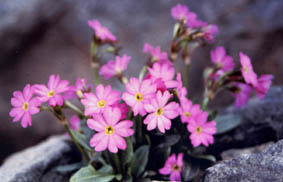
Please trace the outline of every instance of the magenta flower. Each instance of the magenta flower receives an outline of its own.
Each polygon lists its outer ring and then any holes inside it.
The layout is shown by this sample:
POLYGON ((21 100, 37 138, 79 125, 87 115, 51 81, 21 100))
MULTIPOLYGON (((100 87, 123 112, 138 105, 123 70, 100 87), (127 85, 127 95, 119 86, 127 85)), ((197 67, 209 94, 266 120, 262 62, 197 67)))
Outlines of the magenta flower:
POLYGON ((151 58, 153 62, 157 61, 162 64, 164 63, 168 64, 172 64, 171 63, 168 58, 167 52, 162 52, 160 48, 160 46, 155 47, 155 48, 151 45, 147 43, 145 43, 144 46, 143 52, 146 53, 150 53, 150 54, 152 58, 151 58))
POLYGON ((80 126, 80 120, 78 116, 77 115, 73 115, 70 119, 70 128, 73 130, 78 130, 80 126))
POLYGON ((57 105, 62 106, 64 101, 64 99, 62 95, 60 95, 69 90, 69 85, 68 87, 69 82, 66 80, 60 80, 60 76, 58 75, 50 75, 48 83, 48 87, 42 84, 39 84, 35 85, 35 93, 39 95, 39 99, 43 102, 48 102, 50 106, 54 107, 57 105))
POLYGON ((169 92, 165 91, 163 94, 159 91, 158 90, 156 97, 156 98, 151 99, 149 104, 145 104, 145 110, 150 114, 145 118, 144 123, 147 124, 147 130, 152 130, 156 128, 157 126, 160 131, 160 132, 165 133, 165 130, 169 130, 171 127, 171 119, 177 118, 176 117, 180 114, 178 113, 179 105, 175 102, 171 102, 167 104, 168 101, 171 96, 169 92))
POLYGON ((233 95, 235 98, 235 107, 241 107, 243 106, 248 102, 250 95, 252 91, 252 89, 249 85, 241 83, 235 83, 235 85, 237 88, 235 92, 234 91, 233 95))
POLYGON ((89 20, 88 23, 89 27, 91 27, 95 32, 96 36, 102 40, 103 41, 107 40, 113 42, 117 41, 116 40, 116 37, 105 27, 101 25, 99 21, 94 19, 95 20, 89 20))
POLYGON ((182 21, 187 22, 189 11, 188 7, 184 5, 178 4, 176 6, 172 7, 171 11, 171 15, 174 19, 178 21, 182 21))
POLYGON ((104 88, 105 87, 101 84, 99 84, 96 88, 96 95, 95 95, 92 93, 86 93, 85 92, 84 97, 81 101, 85 108, 84 114, 86 115, 90 115, 102 113, 106 108, 110 107, 120 100, 120 91, 113 91, 111 86, 109 85, 104 88))
POLYGON ((148 103, 151 98, 152 100, 155 96, 156 89, 156 85, 152 84, 150 80, 144 80, 140 82, 137 78, 132 77, 128 83, 126 85, 126 91, 123 95, 122 97, 123 99, 126 103, 128 105, 132 108, 133 111, 135 116, 138 114, 141 114, 139 115, 144 116, 146 113, 146 111, 144 107, 144 104, 148 103))
POLYGON ((173 79, 175 72, 174 67, 168 64, 164 64, 154 63, 152 67, 153 68, 148 68, 150 80, 151 78, 152 82, 154 82, 158 79, 161 79, 166 87, 167 88, 176 88, 178 84, 178 82, 174 80, 173 79))
POLYGON ((241 70, 243 76, 246 83, 251 84, 255 87, 257 86, 257 76, 253 69, 251 62, 249 57, 243 53, 240 52, 240 56, 241 70))
POLYGON ((170 156, 169 157, 165 163, 164 167, 160 169, 159 168, 159 173, 165 175, 169 175, 170 173, 170 180, 173 181, 181 181, 181 173, 183 165, 183 153, 179 153, 176 159, 176 154, 173 154, 170 156))
POLYGON ((256 88, 255 87, 257 95, 260 99, 263 99, 264 98, 272 83, 272 79, 274 78, 273 75, 262 75, 258 80, 258 84, 256 88))
POLYGON ((32 125, 32 120, 31 115, 33 115, 39 112, 40 110, 39 108, 41 104, 40 100, 37 98, 33 98, 34 91, 34 87, 33 87, 28 84, 24 87, 24 88, 23 92, 19 91, 12 92, 14 97, 11 99, 11 103, 13 107, 10 112, 9 115, 12 117, 14 117, 13 122, 16 122, 20 120, 21 118, 21 124, 23 128, 25 128, 32 125))
POLYGON ((104 76, 106 78, 104 79, 109 79, 115 75, 121 75, 123 71, 125 71, 127 68, 127 66, 131 59, 131 57, 125 54, 121 57, 117 56, 116 57, 115 61, 111 60, 106 64, 101 67, 99 73, 99 74, 104 76))
POLYGON ((180 101, 181 99, 182 101, 182 98, 186 97, 187 93, 187 90, 184 86, 183 88, 183 83, 181 79, 181 73, 177 73, 177 79, 176 77, 177 81, 177 87, 176 89, 177 95, 180 101))
POLYGON ((113 153, 117 153, 118 149, 125 150, 127 145, 123 137, 128 137, 132 135, 133 135, 134 131, 129 127, 133 127, 133 122, 129 120, 124 120, 119 122, 119 121, 121 117, 121 113, 120 109, 108 107, 103 114, 97 114, 93 116, 93 119, 88 119, 87 122, 88 127, 96 131, 97 131, 97 133, 93 135, 93 136, 90 141, 90 147, 94 147, 95 151, 99 151, 97 152, 104 151, 107 147, 109 151, 113 153))
POLYGON ((214 134, 216 133, 216 123, 213 121, 207 122, 208 113, 206 112, 202 112, 195 116, 194 120, 192 120, 188 123, 187 128, 190 133, 191 133, 190 137, 192 145, 195 147, 199 146, 201 144, 208 146, 208 145, 213 143, 214 142, 213 135, 214 134))
POLYGON ((214 64, 216 64, 219 69, 224 71, 225 72, 232 70, 234 68, 234 64, 233 59, 231 56, 227 56, 226 53, 225 48, 221 46, 222 47, 218 46, 220 47, 216 47, 216 49, 211 51, 210 54, 211 59, 214 64))
POLYGON ((218 27, 216 25, 210 24, 212 25, 209 25, 203 28, 203 33, 204 39, 205 39, 210 42, 213 42, 214 40, 214 36, 219 33, 218 27))
POLYGON ((188 99, 184 97, 180 100, 181 105, 179 109, 179 111, 181 118, 182 123, 190 123, 192 119, 193 121, 197 115, 203 111, 200 109, 200 105, 197 104, 193 105, 191 101, 188 99))
POLYGON ((128 106, 127 108, 127 104, 123 103, 116 102, 113 106, 114 107, 115 107, 119 108, 121 112, 121 116, 120 120, 125 119, 126 118, 129 111, 128 106))
POLYGON ((91 84, 87 84, 87 80, 84 78, 78 78, 75 85, 70 86, 68 91, 66 91, 64 95, 64 99, 83 98, 81 97, 83 97, 83 93, 88 92, 90 92, 92 86, 91 84))

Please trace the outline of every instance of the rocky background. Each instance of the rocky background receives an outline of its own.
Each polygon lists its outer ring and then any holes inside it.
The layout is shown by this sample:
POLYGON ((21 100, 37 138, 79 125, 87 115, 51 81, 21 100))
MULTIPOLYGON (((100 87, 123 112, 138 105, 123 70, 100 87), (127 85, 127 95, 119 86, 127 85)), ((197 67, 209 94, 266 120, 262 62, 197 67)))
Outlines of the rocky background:
MULTIPOLYGON (((137 1, 127 0, 113 1, 86 0, 82 1, 68 0, 50 0, 46 1, 40 0, 2 0, 0 7, 0 101, 0 117, 1 121, 0 130, 0 164, 7 155, 32 145, 49 136, 55 134, 63 133, 63 129, 53 116, 48 113, 41 113, 33 118, 33 126, 26 129, 21 128, 20 124, 14 124, 8 114, 11 108, 10 99, 14 90, 21 90, 26 83, 46 83, 50 74, 60 74, 63 79, 69 79, 73 84, 77 77, 86 77, 89 81, 93 81, 89 57, 89 45, 92 35, 92 31, 87 25, 87 20, 95 18, 110 29, 124 47, 123 51, 132 57, 132 61, 129 65, 128 75, 137 76, 137 72, 146 61, 146 56, 142 52, 144 42, 159 45, 165 50, 169 49, 168 44, 171 38, 174 21, 170 16, 170 8, 179 2, 186 4, 199 15, 200 19, 219 25, 220 33, 213 44, 198 49, 194 52, 192 70, 190 74, 190 84, 189 93, 198 98, 202 88, 201 72, 206 65, 210 64, 209 55, 210 49, 218 45, 223 45, 228 49, 228 53, 238 59, 238 52, 242 51, 248 54, 252 59, 255 70, 258 74, 272 73, 275 77, 274 85, 282 85, 283 81, 283 27, 283 0, 200 0, 182 1, 162 0, 156 1, 149 0, 137 1)), ((227 99, 218 99, 216 103, 220 106, 224 106, 232 102, 232 98, 227 99)), ((120 83, 113 80, 112 84, 117 88, 121 88, 120 83)), ((180 69, 182 64, 178 64, 180 69)))

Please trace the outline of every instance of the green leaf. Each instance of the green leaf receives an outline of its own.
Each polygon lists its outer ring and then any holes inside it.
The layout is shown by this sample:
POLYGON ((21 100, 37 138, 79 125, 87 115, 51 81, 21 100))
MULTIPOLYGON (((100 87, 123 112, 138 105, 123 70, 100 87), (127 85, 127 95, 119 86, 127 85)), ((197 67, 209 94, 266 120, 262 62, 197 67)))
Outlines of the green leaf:
POLYGON ((114 171, 111 165, 105 165, 99 169, 98 172, 108 174, 113 174, 114 171))
POLYGON ((169 135, 165 136, 164 141, 163 141, 156 147, 160 148, 164 148, 172 146, 176 144, 181 138, 181 136, 177 134, 172 134, 174 135, 169 135))
MULTIPOLYGON (((116 178, 116 175, 111 174, 107 174, 101 173, 97 171, 91 166, 87 166, 82 168, 78 171, 71 177, 70 182, 109 182, 116 178)), ((119 179, 119 177, 121 175, 117 175, 119 179)))
POLYGON ((216 134, 221 134, 229 131, 235 128, 241 124, 241 116, 233 114, 225 114, 227 115, 222 115, 218 116, 215 120, 216 124, 217 132, 216 134))
POLYGON ((56 171, 63 173, 66 172, 70 172, 78 169, 82 167, 83 163, 82 162, 78 162, 78 163, 69 164, 67 165, 63 165, 56 167, 56 171))
POLYGON ((132 174, 137 178, 143 173, 146 167, 148 160, 149 151, 149 147, 148 145, 144 145, 140 147, 139 147, 136 151, 133 158, 133 163, 132 174))
POLYGON ((122 161, 124 171, 129 171, 125 169, 127 168, 125 167, 129 167, 131 166, 127 164, 130 164, 132 162, 134 154, 133 151, 133 146, 130 138, 128 138, 130 137, 126 138, 127 147, 125 151, 122 152, 122 158, 121 163, 122 161))
POLYGON ((89 142, 84 135, 76 131, 72 130, 71 131, 74 137, 81 146, 90 151, 94 150, 89 146, 89 142))

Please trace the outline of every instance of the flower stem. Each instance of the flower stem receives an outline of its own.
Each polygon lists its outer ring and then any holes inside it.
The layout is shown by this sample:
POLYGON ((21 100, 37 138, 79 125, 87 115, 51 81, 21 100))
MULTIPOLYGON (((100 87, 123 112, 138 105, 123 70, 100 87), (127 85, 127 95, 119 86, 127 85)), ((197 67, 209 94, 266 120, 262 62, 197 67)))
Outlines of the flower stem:
POLYGON ((91 61, 91 66, 94 72, 95 83, 97 86, 100 82, 99 77, 99 69, 100 65, 99 60, 97 57, 97 53, 99 46, 100 45, 97 45, 94 41, 91 43, 90 50, 91 61))
POLYGON ((112 157, 113 156, 114 163, 116 167, 118 173, 121 174, 122 174, 121 168, 120 165, 120 161, 118 156, 117 153, 113 153, 112 157))
POLYGON ((70 102, 68 101, 64 101, 64 106, 65 106, 70 109, 71 109, 76 112, 81 116, 84 116, 84 114, 78 107, 74 105, 70 102))
POLYGON ((140 144, 142 141, 142 135, 143 137, 142 128, 142 118, 139 114, 138 119, 136 125, 137 123, 137 139, 140 144))
POLYGON ((143 67, 139 75, 139 81, 141 81, 145 75, 147 71, 147 66, 143 66, 143 67))

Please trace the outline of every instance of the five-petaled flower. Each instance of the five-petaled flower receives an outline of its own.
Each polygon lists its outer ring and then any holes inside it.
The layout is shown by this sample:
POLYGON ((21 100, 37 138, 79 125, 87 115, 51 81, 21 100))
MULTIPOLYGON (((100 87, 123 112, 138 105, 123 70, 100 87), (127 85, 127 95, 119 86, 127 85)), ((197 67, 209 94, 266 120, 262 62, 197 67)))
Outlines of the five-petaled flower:
POLYGON ((116 41, 116 37, 105 27, 101 25, 99 21, 94 19, 95 20, 89 20, 88 23, 89 27, 90 27, 94 30, 97 37, 103 41, 107 41, 114 42, 116 41))
POLYGON ((207 122, 208 113, 206 112, 202 112, 195 116, 194 119, 189 122, 187 126, 188 131, 191 133, 190 137, 192 145, 195 147, 199 146, 201 144, 208 146, 208 145, 213 143, 214 140, 212 135, 216 133, 216 123, 213 121, 207 122))
POLYGON ((106 108, 110 107, 120 100, 120 91, 113 91, 111 86, 109 85, 105 87, 101 84, 99 84, 96 88, 96 95, 92 93, 86 93, 85 92, 84 97, 81 101, 85 108, 84 114, 87 115, 98 114, 103 112, 106 108))
POLYGON ((169 177, 171 181, 181 181, 181 175, 183 164, 183 153, 179 153, 176 159, 176 154, 171 154, 173 155, 169 156, 163 168, 159 169, 159 173, 165 175, 169 175, 170 173, 170 177, 169 177))
POLYGON ((177 118, 176 117, 180 114, 178 113, 179 105, 175 102, 171 102, 167 104, 168 101, 171 96, 169 92, 165 91, 162 95, 161 91, 158 91, 156 97, 152 99, 151 99, 149 104, 145 104, 145 110, 150 114, 144 119, 144 123, 147 124, 147 130, 152 130, 158 127, 159 131, 165 134, 165 130, 169 130, 171 127, 171 119, 177 118))
POLYGON ((134 130, 130 128, 133 126, 133 122, 129 120, 127 120, 119 121, 121 117, 121 112, 119 108, 114 108, 108 107, 103 114, 99 114, 93 115, 93 119, 88 119, 87 122, 88 127, 96 131, 97 131, 97 133, 93 135, 93 136, 90 141, 90 147, 94 147, 95 151, 103 151, 107 149, 111 152, 113 153, 117 153, 118 149, 125 150, 127 145, 123 137, 128 137, 134 134, 134 130))
POLYGON ((262 99, 264 98, 272 83, 272 79, 274 78, 273 75, 269 75, 267 74, 265 75, 261 75, 259 79, 258 78, 258 83, 255 89, 256 89, 256 91, 258 98, 262 99))
POLYGON ((233 91, 233 95, 235 98, 235 107, 243 107, 248 101, 252 91, 252 87, 248 85, 243 83, 237 83, 239 82, 235 83, 234 84, 234 85, 236 88, 234 92, 233 91))
POLYGON ((255 87, 257 87, 257 82, 258 82, 256 73, 254 71, 249 57, 245 54, 240 52, 240 58, 241 68, 242 76, 243 76, 246 83, 251 84, 255 87))
POLYGON ((200 105, 196 104, 194 104, 188 99, 184 97, 180 101, 181 105, 179 111, 181 118, 182 123, 190 123, 190 121, 194 119, 194 117, 200 113, 201 112, 202 112, 200 108, 200 105))
POLYGON ((156 85, 151 83, 151 81, 150 80, 146 80, 140 81, 136 78, 132 77, 128 83, 126 85, 126 91, 123 95, 122 97, 125 102, 131 107, 133 111, 135 116, 139 113, 142 117, 143 116, 146 114, 146 110, 144 108, 144 104, 149 103, 149 101, 155 97, 156 87, 156 85))
POLYGON ((210 56, 213 63, 217 65, 218 69, 219 69, 224 72, 226 72, 232 70, 234 68, 234 64, 233 59, 231 56, 227 56, 226 53, 225 48, 221 46, 217 47, 213 50, 210 52, 210 56))
POLYGON ((32 120, 31 115, 33 115, 39 112, 40 111, 39 107, 41 104, 40 100, 36 97, 33 97, 34 91, 34 87, 30 86, 30 84, 28 84, 24 87, 23 92, 19 91, 14 91, 13 94, 14 97, 11 99, 11 103, 13 107, 10 112, 9 115, 12 117, 14 117, 13 122, 16 122, 20 120, 21 118, 21 123, 22 127, 26 128, 27 126, 31 126, 32 124, 32 120))
POLYGON ((60 95, 69 90, 69 85, 68 87, 69 82, 66 80, 60 80, 60 76, 58 75, 50 75, 48 83, 48 86, 41 84, 37 84, 33 87, 35 87, 35 92, 38 96, 39 94, 39 99, 43 102, 48 102, 50 106, 54 107, 57 105, 62 106, 64 102, 64 99, 62 95, 60 95))

